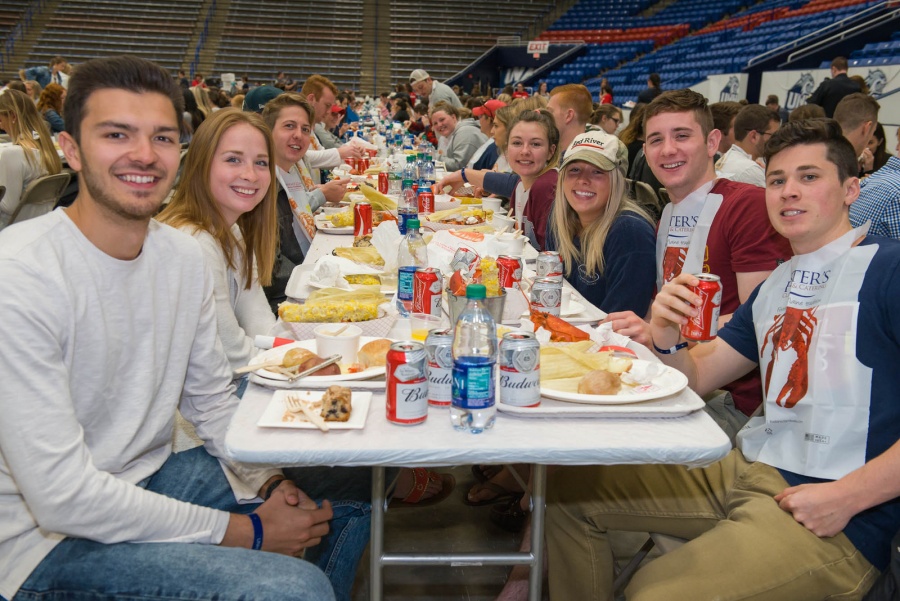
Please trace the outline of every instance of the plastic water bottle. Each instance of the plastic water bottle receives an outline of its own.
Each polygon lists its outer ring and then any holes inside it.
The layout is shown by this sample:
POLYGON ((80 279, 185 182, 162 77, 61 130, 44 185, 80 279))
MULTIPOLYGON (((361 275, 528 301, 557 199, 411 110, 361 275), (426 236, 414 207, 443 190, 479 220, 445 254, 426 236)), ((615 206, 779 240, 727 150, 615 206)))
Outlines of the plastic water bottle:
POLYGON ((431 188, 436 182, 436 178, 435 165, 431 154, 426 154, 424 160, 423 165, 424 173, 419 175, 421 179, 425 180, 427 187, 431 188))
POLYGON ((406 162, 403 168, 402 176, 403 180, 409 180, 413 181, 417 180, 417 172, 415 164, 415 155, 406 155, 406 162))
POLYGON ((452 398, 450 412, 451 423, 455 429, 477 434, 493 426, 496 412, 496 387, 495 374, 498 352, 495 320, 483 304, 486 294, 486 287, 480 284, 469 284, 466 289, 467 305, 456 322, 452 350, 453 361, 452 380, 452 398))
POLYGON ((418 218, 418 203, 416 193, 413 188, 413 181, 405 178, 402 182, 402 189, 398 206, 398 227, 401 234, 405 236, 408 232, 408 221, 418 218))
POLYGON ((416 269, 428 267, 427 247, 419 231, 420 223, 416 217, 407 221, 405 238, 400 244, 398 255, 398 281, 397 298, 401 314, 409 313, 412 308, 414 289, 414 281, 416 269))

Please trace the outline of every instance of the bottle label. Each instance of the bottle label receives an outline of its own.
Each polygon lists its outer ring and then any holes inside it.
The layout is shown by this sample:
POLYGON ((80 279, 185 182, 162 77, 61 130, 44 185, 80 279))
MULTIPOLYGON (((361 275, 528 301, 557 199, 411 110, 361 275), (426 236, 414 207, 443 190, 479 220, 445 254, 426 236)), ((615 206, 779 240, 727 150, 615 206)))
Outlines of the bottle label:
POLYGON ((416 271, 418 268, 414 266, 403 266, 399 268, 398 279, 398 299, 404 301, 412 301, 414 293, 414 280, 416 271))
POLYGON ((495 396, 493 371, 494 363, 474 366, 456 363, 453 368, 452 401, 454 406, 464 409, 482 409, 494 406, 495 396))

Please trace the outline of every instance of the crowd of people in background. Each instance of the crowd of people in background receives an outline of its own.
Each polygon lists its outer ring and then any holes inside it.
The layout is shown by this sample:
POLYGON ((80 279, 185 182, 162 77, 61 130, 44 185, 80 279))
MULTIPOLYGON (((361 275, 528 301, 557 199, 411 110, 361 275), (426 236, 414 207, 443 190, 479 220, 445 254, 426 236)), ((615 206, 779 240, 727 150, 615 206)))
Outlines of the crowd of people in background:
MULTIPOLYGON (((683 574, 683 599, 698 589, 739 590, 764 577, 774 599, 818 598, 835 591, 861 596, 887 564, 891 538, 900 527, 897 482, 898 412, 885 398, 894 394, 900 332, 887 307, 900 288, 897 272, 900 231, 900 161, 878 120, 879 103, 847 74, 847 60, 835 57, 829 78, 791 113, 772 95, 763 103, 711 102, 692 90, 664 90, 659 74, 652 73, 627 118, 606 81, 595 99, 584 85, 513 84, 491 93, 448 86, 418 68, 392 91, 365 98, 317 74, 298 81, 282 71, 263 84, 169 73, 133 56, 97 59, 75 66, 56 56, 47 67, 24 70, 0 92, 0 126, 13 144, 0 148, 1 230, 30 182, 63 169, 53 138, 80 182, 72 205, 0 235, 0 279, 24 283, 1 300, 0 336, 16 344, 0 352, 2 421, 0 487, 11 500, 0 515, 16 528, 0 538, 0 599, 55 588, 52 571, 70 569, 84 554, 115 566, 126 582, 131 561, 168 574, 178 562, 204 566, 192 579, 160 578, 165 586, 205 593, 227 572, 244 581, 229 589, 288 599, 284 589, 266 590, 291 571, 294 599, 349 599, 355 568, 368 540, 368 471, 247 468, 226 458, 222 444, 225 426, 248 381, 231 374, 255 355, 254 336, 269 333, 293 268, 302 263, 316 234, 313 212, 344 197, 349 179, 330 177, 336 167, 364 152, 349 140, 371 113, 432 144, 446 173, 438 188, 497 196, 535 249, 559 251, 566 281, 606 314, 609 324, 681 370, 706 397, 708 413, 741 449, 699 476, 680 468, 568 468, 550 476, 547 535, 553 599, 609 598, 611 582, 606 529, 664 530, 705 541, 639 572, 628 591, 638 593, 683 574), (779 385, 791 377, 770 341, 770 316, 802 310, 779 298, 796 277, 789 268, 832 269, 836 280, 860 293, 860 317, 877 347, 830 359, 853 363, 839 383, 858 396, 870 433, 837 442, 821 456, 835 463, 843 449, 853 455, 832 470, 777 456, 766 437, 806 457, 790 426, 761 431, 757 415, 785 405, 770 392, 773 365, 779 385), (689 290, 702 270, 722 278, 723 336, 713 344, 691 348, 674 334, 697 300, 689 290), (141 312, 146 297, 156 310, 133 323, 166 335, 130 349, 113 331, 141 312), (206 447, 172 456, 170 440, 176 406, 206 447), (671 486, 710 500, 739 493, 749 499, 745 515, 719 504, 673 506, 671 486), (272 566, 247 552, 219 553, 218 545, 268 550, 286 556, 272 566), (15 400, 38 394, 55 400, 34 414, 15 408, 15 400), (67 480, 58 500, 40 499, 42 482, 67 480), (773 563, 790 555, 798 568, 782 579, 773 563), (706 516, 681 528, 668 518, 693 511, 706 516), (32 344, 47 329, 48 316, 66 332, 32 344), (111 417, 82 417, 99 398, 111 417), (37 386, 25 377, 37 365, 50 381, 37 386), (734 557, 743 577, 731 574, 727 548, 745 549, 734 557), (777 548, 765 562, 749 556, 766 544, 777 548), (53 431, 39 435, 29 425, 40 417, 53 431), (160 553, 126 542, 159 542, 160 553), (24 452, 30 435, 44 446, 24 452), (69 498, 91 511, 70 512, 69 498), (859 488, 851 494, 837 490, 849 481, 859 488), (750 486, 741 480, 752 470, 759 477, 750 486), (127 396, 127 414, 113 407, 127 396), (200 485, 203 471, 217 476, 200 485)), ((497 505, 490 518, 506 529, 528 529, 528 490, 511 470, 476 466, 479 480, 465 495, 469 505, 497 505)), ((398 470, 394 501, 410 506, 445 499, 455 481, 420 468, 398 470)), ((103 590, 111 579, 81 571, 68 577, 65 590, 103 590)), ((823 280, 814 307, 854 300, 823 280)), ((521 568, 515 568, 501 599, 523 599, 526 588, 521 568)), ((820 334, 856 337, 853 330, 820 334)))

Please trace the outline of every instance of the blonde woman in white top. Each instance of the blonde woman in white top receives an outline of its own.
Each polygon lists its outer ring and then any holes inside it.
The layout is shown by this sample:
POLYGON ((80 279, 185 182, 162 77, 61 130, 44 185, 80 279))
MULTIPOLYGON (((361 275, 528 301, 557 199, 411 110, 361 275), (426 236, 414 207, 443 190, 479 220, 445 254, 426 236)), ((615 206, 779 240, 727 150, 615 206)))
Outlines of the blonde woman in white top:
POLYGON ((25 187, 34 180, 45 175, 61 173, 62 165, 45 120, 37 110, 33 101, 26 95, 18 91, 6 89, 0 96, 0 128, 8 133, 13 143, 0 149, 0 186, 5 186, 6 192, 0 203, 0 229, 6 226, 18 206, 25 187))
POLYGON ((191 234, 199 241, 214 279, 218 332, 232 369, 246 365, 255 354, 254 337, 259 334, 268 334, 276 320, 261 288, 270 281, 278 237, 276 223, 274 161, 270 130, 258 115, 228 108, 216 112, 202 123, 196 132, 185 160, 182 182, 168 206, 159 216, 159 220, 191 234))

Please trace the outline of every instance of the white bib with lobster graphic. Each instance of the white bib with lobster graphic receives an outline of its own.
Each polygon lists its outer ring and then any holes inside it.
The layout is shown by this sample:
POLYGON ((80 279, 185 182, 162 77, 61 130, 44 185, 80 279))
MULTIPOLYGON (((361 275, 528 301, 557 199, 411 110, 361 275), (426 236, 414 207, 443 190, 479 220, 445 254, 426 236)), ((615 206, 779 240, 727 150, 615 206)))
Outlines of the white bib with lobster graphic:
POLYGON ((853 246, 854 242, 868 232, 867 223, 814 252, 793 257, 791 261, 778 267, 763 284, 753 305, 753 318, 760 355, 760 369, 762 374, 765 416, 751 419, 738 436, 738 444, 746 458, 810 477, 837 479, 865 464, 872 371, 856 358, 858 310, 858 295, 868 268, 877 250, 877 245, 853 246))
POLYGON ((304 161, 298 166, 304 170, 299 169, 297 164, 293 165, 290 171, 286 172, 276 165, 276 175, 282 187, 288 195, 288 200, 295 218, 293 225, 293 229, 304 255, 308 253, 312 239, 316 233, 315 221, 306 194, 315 189, 315 188, 304 161))
POLYGON ((667 204, 663 211, 657 233, 656 253, 657 265, 657 290, 661 289, 664 284, 683 272, 698 274, 702 272, 705 258, 708 235, 713 221, 724 200, 721 194, 708 194, 716 182, 712 181, 693 192, 680 202, 667 204))

